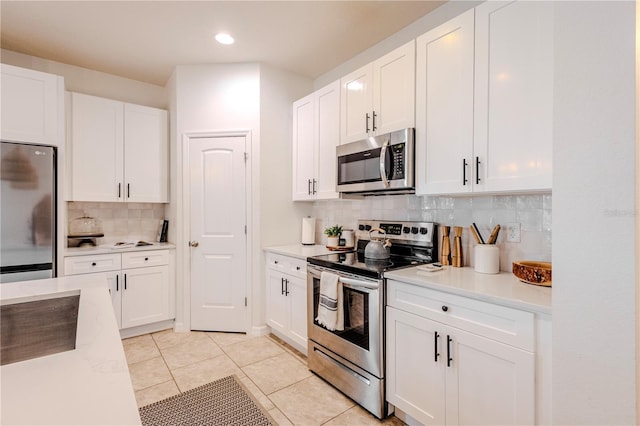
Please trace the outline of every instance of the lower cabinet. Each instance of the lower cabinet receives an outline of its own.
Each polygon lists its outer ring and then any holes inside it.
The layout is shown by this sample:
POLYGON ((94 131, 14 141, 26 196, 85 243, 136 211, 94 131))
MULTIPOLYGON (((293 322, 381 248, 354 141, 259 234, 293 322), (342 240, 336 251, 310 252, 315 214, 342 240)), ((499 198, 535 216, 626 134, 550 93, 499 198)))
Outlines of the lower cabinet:
POLYGON ((271 253, 267 253, 266 284, 266 314, 267 322, 273 333, 287 342, 303 353, 307 354, 307 313, 306 260, 271 253))
POLYGON ((535 424, 535 362, 533 328, 533 314, 392 281, 389 284, 389 297, 387 311, 387 398, 389 402, 424 425, 456 425, 461 424, 506 425, 535 424))
POLYGON ((65 275, 89 274, 103 274, 107 280, 117 322, 120 329, 135 327, 172 319, 175 317, 175 298, 174 281, 171 277, 171 254, 169 250, 152 250, 131 252, 65 257, 65 275))

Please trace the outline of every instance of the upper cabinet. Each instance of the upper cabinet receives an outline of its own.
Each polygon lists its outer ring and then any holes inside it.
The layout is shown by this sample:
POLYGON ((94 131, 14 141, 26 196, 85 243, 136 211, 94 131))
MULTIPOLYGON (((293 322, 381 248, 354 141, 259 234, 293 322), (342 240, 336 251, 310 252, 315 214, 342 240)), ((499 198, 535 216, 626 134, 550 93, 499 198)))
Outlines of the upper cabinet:
POLYGON ((373 135, 382 134, 409 127, 414 127, 415 123, 415 42, 411 41, 369 64, 341 78, 341 100, 340 143, 346 143, 361 140, 373 135))
POLYGON ((63 117, 63 100, 64 83, 62 77, 37 71, 2 64, 0 68, 1 72, 1 139, 7 141, 35 143, 54 146, 59 146, 63 141, 62 135, 63 117))
POLYGON ((292 197, 294 201, 298 201, 339 198, 336 189, 336 147, 339 141, 340 93, 340 84, 338 80, 327 86, 293 103, 293 144, 292 148, 293 162, 293 190, 292 197))
POLYGON ((422 195, 476 192, 551 190, 552 180, 553 2, 486 2, 417 38, 416 98, 416 193, 422 195))
POLYGON ((68 123, 68 155, 70 170, 70 200, 77 201, 126 202, 168 202, 168 168, 167 111, 159 109, 125 103, 77 93, 70 93, 68 99, 69 118, 68 123))

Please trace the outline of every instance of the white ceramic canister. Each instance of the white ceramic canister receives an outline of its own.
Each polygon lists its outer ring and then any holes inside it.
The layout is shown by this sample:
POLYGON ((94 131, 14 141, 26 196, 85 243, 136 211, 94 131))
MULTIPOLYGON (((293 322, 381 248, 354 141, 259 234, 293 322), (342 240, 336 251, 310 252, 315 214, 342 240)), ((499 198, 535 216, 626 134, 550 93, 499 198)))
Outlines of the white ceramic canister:
POLYGON ((353 230, 349 229, 344 229, 342 232, 341 238, 345 240, 344 246, 347 247, 353 247, 355 244, 355 235, 353 230))
POLYGON ((474 253, 474 268, 476 272, 488 274, 495 274, 499 273, 500 264, 499 259, 499 248, 494 244, 479 244, 475 246, 474 253))

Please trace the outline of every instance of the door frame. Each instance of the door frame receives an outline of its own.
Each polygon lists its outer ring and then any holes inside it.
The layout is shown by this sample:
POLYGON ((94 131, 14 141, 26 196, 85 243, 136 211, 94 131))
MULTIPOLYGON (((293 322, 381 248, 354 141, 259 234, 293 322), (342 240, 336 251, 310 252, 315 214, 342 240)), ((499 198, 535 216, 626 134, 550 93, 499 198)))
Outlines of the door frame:
MULTIPOLYGON (((247 333, 251 332, 252 314, 252 287, 251 283, 253 279, 252 270, 253 257, 251 248, 253 247, 253 214, 252 195, 253 191, 252 180, 252 165, 251 161, 252 145, 251 130, 245 129, 215 131, 203 132, 187 132, 182 135, 181 153, 183 160, 181 178, 182 182, 181 193, 182 191, 181 204, 182 216, 181 231, 178 235, 177 242, 182 248, 182 277, 178 276, 178 283, 182 281, 182 304, 183 308, 181 324, 179 328, 183 331, 191 331, 191 251, 188 246, 190 238, 191 222, 191 169, 189 159, 190 142, 195 139, 233 137, 245 137, 245 174, 246 184, 245 201, 247 229, 245 250, 246 262, 246 271, 245 293, 247 297, 247 307, 244 328, 247 333)), ((176 303, 180 303, 180 298, 177 298, 176 303)))

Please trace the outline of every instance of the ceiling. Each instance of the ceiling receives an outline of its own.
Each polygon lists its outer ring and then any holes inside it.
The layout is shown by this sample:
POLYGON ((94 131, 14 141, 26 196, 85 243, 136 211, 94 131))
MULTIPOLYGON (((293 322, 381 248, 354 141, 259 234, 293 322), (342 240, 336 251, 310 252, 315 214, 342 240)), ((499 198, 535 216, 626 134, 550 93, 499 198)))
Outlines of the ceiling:
POLYGON ((0 4, 0 42, 2 48, 46 59, 164 86, 177 64, 261 62, 314 79, 398 31, 441 5, 442 1, 153 1, 46 1, 2 0, 0 4), (230 46, 221 45, 212 40, 218 31, 226 31, 234 36, 236 43, 230 46))

